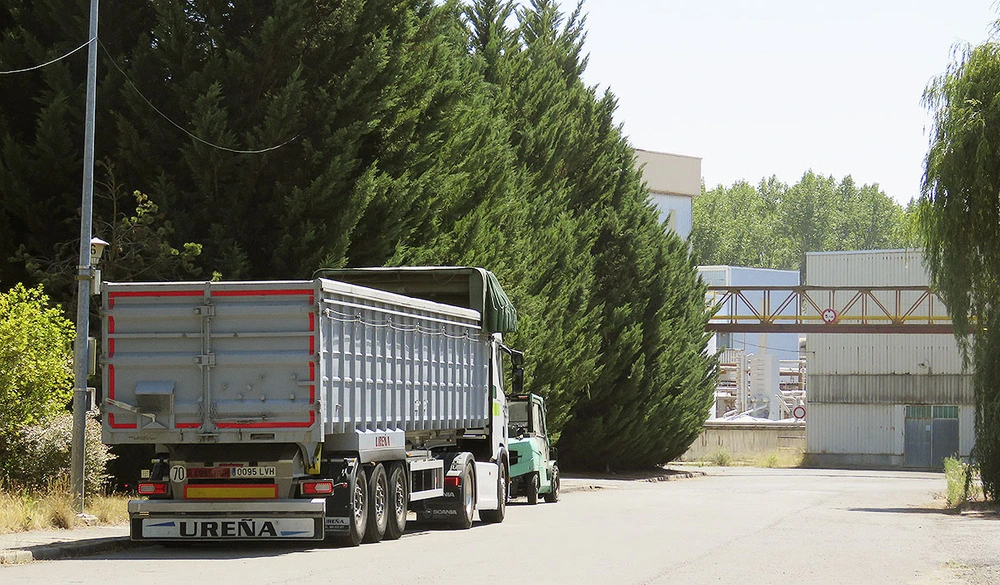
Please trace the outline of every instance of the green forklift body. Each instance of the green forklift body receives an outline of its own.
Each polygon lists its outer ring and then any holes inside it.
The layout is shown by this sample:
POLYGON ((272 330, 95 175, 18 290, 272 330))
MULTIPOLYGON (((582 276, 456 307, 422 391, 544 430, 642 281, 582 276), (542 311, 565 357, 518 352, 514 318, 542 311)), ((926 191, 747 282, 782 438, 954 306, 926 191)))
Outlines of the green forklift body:
POLYGON ((537 494, 551 494, 558 489, 558 473, 555 449, 550 446, 546 425, 544 400, 541 396, 531 393, 508 396, 509 420, 509 435, 508 444, 510 476, 512 483, 511 494, 526 493, 526 483, 537 477, 537 494))

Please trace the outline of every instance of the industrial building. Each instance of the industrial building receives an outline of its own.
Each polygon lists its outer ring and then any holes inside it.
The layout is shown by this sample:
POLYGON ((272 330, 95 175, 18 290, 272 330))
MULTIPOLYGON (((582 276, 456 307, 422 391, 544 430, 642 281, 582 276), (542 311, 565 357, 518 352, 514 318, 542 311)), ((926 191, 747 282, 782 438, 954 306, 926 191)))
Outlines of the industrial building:
MULTIPOLYGON (((961 356, 953 334, 894 333, 882 334, 810 333, 804 347, 808 374, 806 453, 812 462, 821 466, 862 466, 873 467, 940 468, 942 458, 953 455, 968 457, 974 442, 974 411, 971 375, 963 370, 961 356)), ((807 253, 803 283, 810 286, 929 286, 929 278, 918 250, 869 251, 807 253)))
MULTIPOLYGON (((749 459, 762 453, 788 450, 802 452, 805 442, 805 363, 799 352, 799 333, 767 333, 753 332, 727 333, 717 332, 710 339, 707 352, 720 355, 718 382, 703 433, 682 457, 685 461, 709 458, 721 451, 739 459, 749 459)), ((709 287, 787 287, 791 290, 799 284, 799 271, 732 266, 699 266, 698 273, 709 287)), ((746 307, 726 305, 720 307, 717 315, 729 316, 732 311, 739 312, 746 307)), ((744 298, 757 305, 762 301, 760 293, 747 291, 744 298)), ((721 301, 717 294, 709 293, 708 304, 715 304, 721 301)))
POLYGON ((650 199, 657 209, 660 221, 674 231, 682 238, 687 238, 691 232, 693 223, 692 208, 692 198, 701 193, 701 159, 697 157, 635 149, 636 165, 642 169, 644 179, 650 192, 650 199))

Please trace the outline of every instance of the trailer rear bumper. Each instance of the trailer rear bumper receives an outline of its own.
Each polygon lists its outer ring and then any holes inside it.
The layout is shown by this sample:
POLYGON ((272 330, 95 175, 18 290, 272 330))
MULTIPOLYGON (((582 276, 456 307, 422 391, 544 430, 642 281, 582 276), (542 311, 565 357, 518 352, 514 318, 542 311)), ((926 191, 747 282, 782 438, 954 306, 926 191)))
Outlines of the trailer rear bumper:
POLYGON ((253 501, 131 500, 128 505, 132 540, 207 541, 232 540, 236 541, 259 540, 321 540, 325 538, 324 523, 326 500, 317 498, 312 500, 253 501))

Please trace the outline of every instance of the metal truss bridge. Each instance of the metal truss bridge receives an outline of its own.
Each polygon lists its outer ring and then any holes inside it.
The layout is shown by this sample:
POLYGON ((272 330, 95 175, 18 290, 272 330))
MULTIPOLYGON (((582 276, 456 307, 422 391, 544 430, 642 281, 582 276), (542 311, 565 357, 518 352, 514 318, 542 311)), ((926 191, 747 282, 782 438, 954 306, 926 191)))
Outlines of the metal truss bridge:
POLYGON ((708 324, 705 330, 717 332, 734 332, 855 333, 894 333, 953 334, 954 330, 945 305, 936 292, 926 286, 823 287, 824 286, 712 286, 708 288, 707 302, 718 307, 718 311, 708 324))

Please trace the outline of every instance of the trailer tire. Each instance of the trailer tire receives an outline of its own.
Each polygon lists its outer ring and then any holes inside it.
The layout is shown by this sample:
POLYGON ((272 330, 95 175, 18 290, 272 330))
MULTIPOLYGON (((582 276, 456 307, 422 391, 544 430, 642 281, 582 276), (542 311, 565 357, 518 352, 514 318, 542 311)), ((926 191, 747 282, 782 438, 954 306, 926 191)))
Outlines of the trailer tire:
POLYGON ((367 543, 377 543, 383 539, 388 521, 388 508, 389 504, 387 476, 383 464, 379 463, 373 467, 368 484, 369 496, 368 515, 364 537, 363 541, 367 543))
POLYGON ((367 477, 362 467, 358 467, 350 484, 349 507, 349 517, 350 521, 348 534, 343 537, 343 542, 348 546, 356 546, 360 544, 365 534, 368 517, 369 499, 369 493, 367 477))
POLYGON ((504 520, 508 494, 509 483, 507 477, 507 470, 505 461, 501 460, 499 464, 497 495, 498 497, 498 506, 496 510, 480 510, 480 519, 485 523, 500 523, 504 520))
POLYGON ((561 482, 558 466, 554 463, 552 469, 551 487, 550 492, 544 495, 544 498, 547 503, 554 503, 558 501, 559 497, 560 482, 561 482))
POLYGON ((526 479, 526 483, 524 487, 527 499, 527 503, 530 505, 534 505, 538 503, 539 487, 539 478, 538 473, 531 473, 529 477, 526 479))
POLYGON ((384 536, 385 540, 395 540, 401 537, 405 530, 408 508, 408 492, 405 469, 405 464, 391 464, 391 470, 388 477, 388 519, 384 536))

